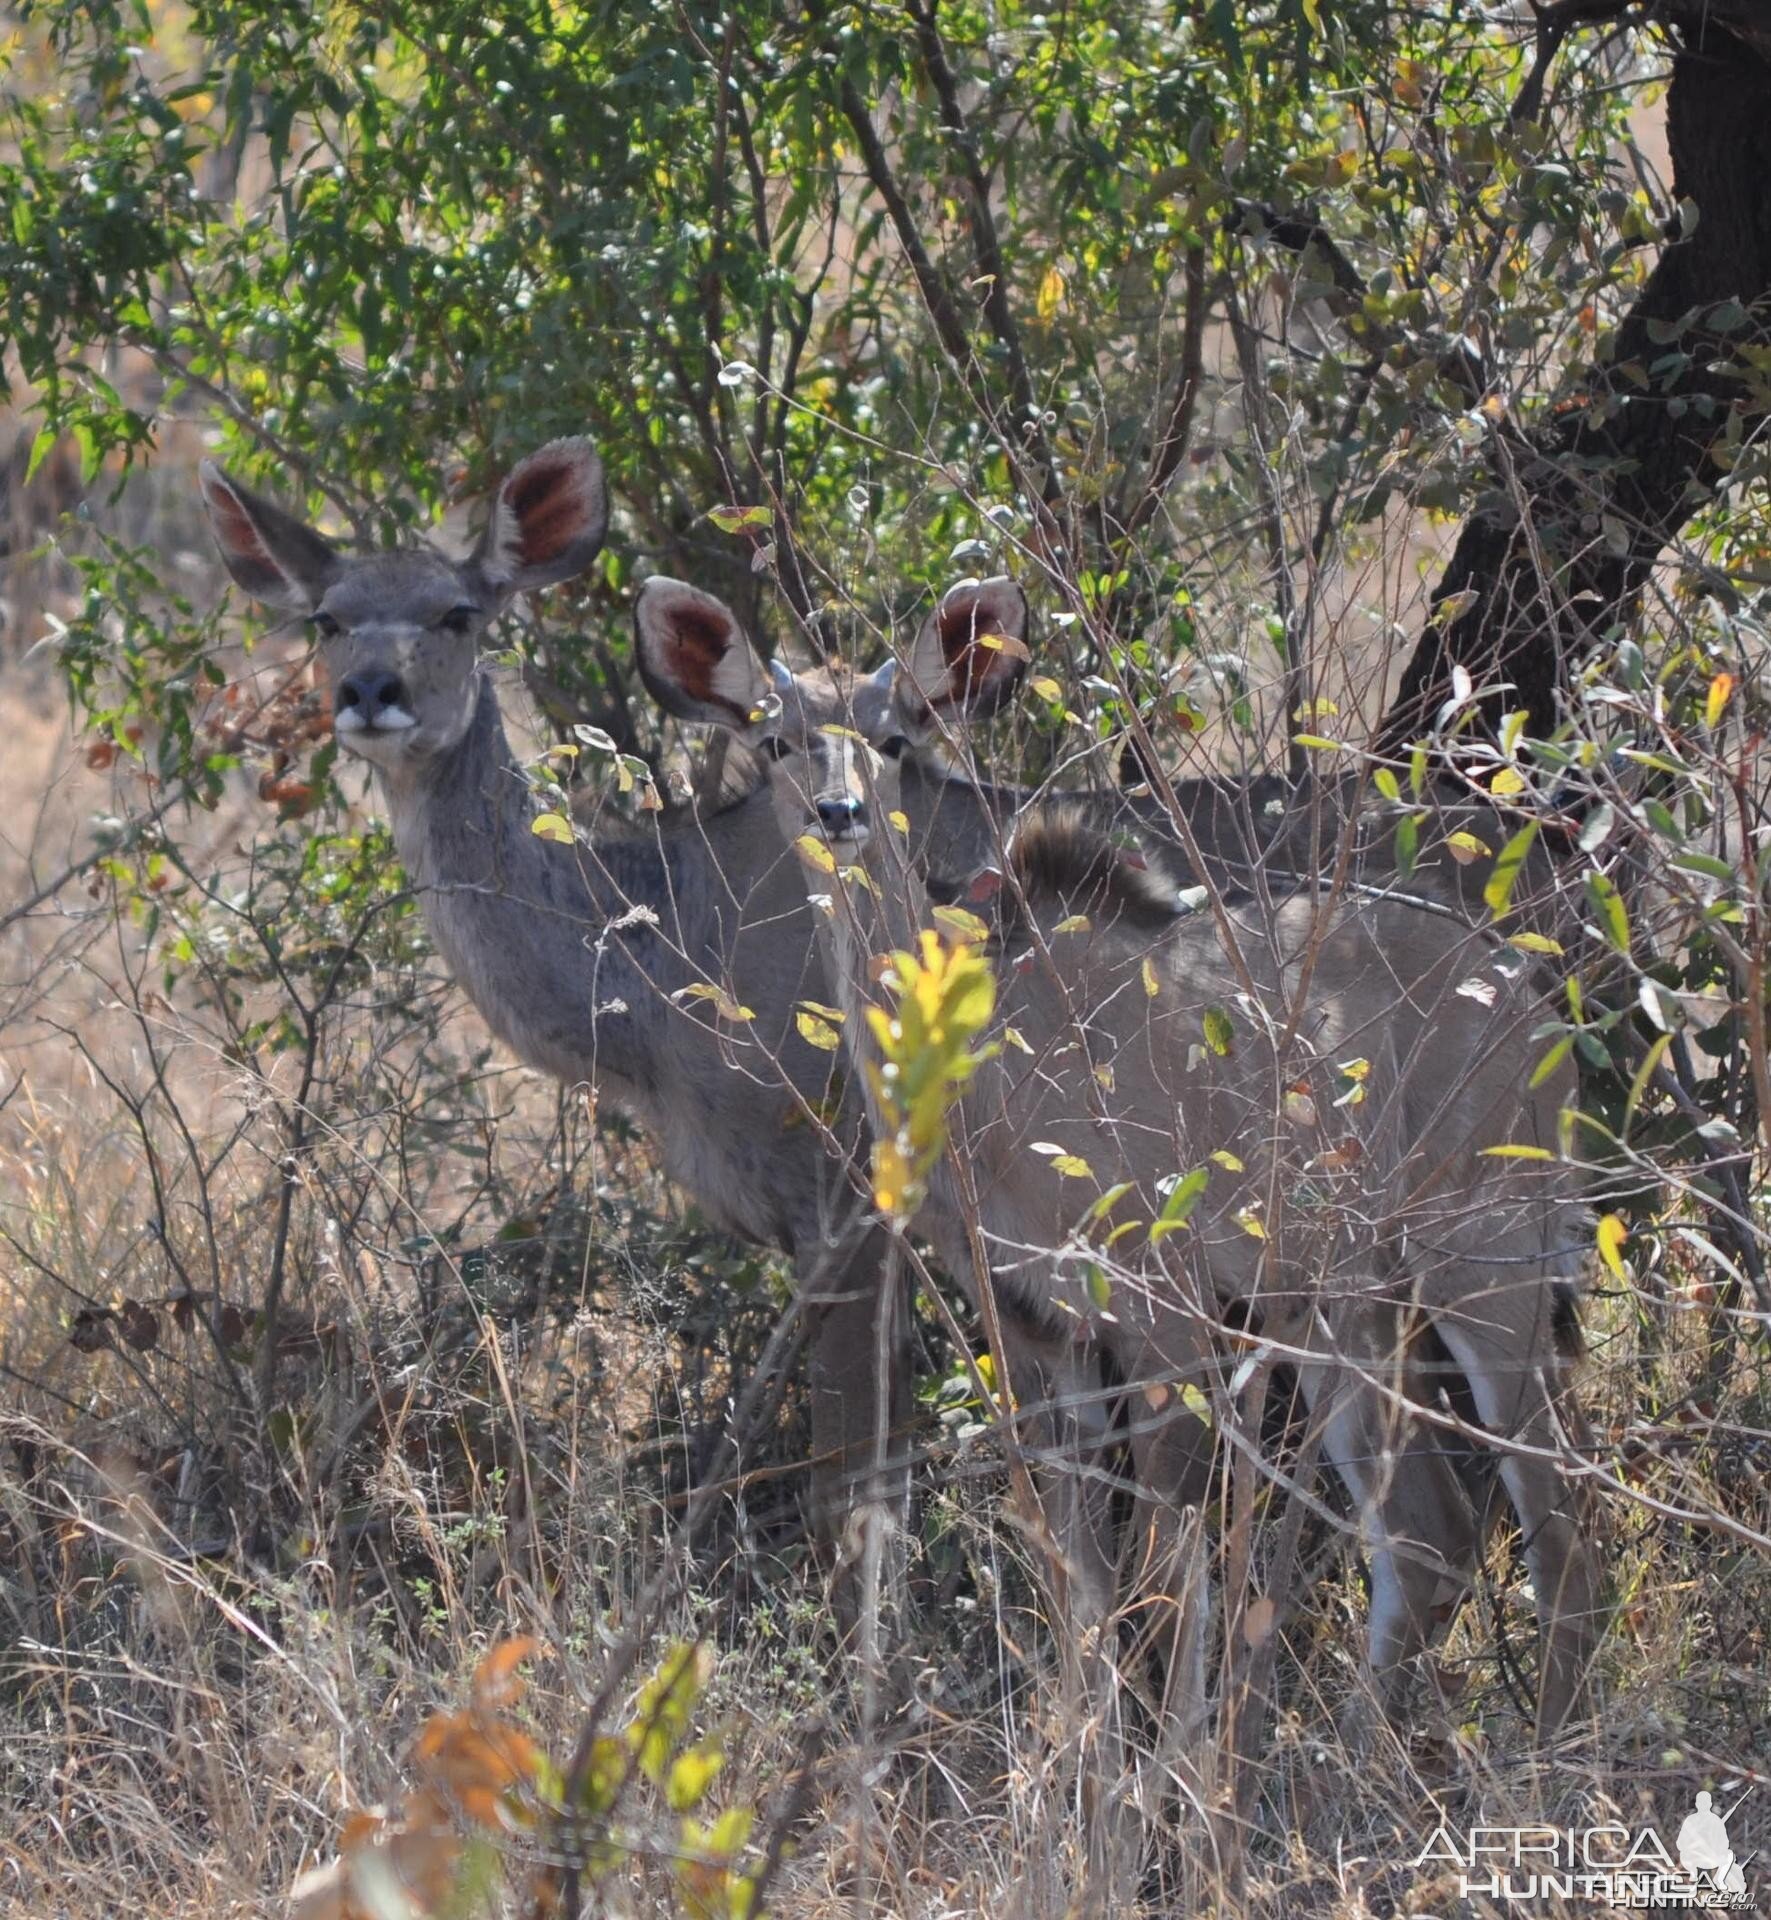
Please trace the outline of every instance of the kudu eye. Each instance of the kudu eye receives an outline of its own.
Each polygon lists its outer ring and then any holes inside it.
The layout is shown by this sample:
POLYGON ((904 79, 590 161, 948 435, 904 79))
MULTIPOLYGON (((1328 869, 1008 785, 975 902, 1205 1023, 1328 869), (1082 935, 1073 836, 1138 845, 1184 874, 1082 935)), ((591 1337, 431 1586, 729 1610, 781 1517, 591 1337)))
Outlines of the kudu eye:
POLYGON ((891 736, 878 744, 876 750, 884 759, 896 761, 909 745, 907 737, 900 734, 891 736))
POLYGON ((336 637, 341 630, 339 621, 333 616, 324 612, 316 612, 310 618, 309 623, 319 638, 324 640, 336 637))
POLYGON ((452 609, 437 622, 439 628, 454 634, 465 634, 470 631, 479 617, 480 610, 475 605, 463 604, 452 609))
POLYGON ((758 744, 757 751, 770 761, 779 761, 789 756, 794 750, 793 746, 787 741, 778 736, 769 736, 758 744))

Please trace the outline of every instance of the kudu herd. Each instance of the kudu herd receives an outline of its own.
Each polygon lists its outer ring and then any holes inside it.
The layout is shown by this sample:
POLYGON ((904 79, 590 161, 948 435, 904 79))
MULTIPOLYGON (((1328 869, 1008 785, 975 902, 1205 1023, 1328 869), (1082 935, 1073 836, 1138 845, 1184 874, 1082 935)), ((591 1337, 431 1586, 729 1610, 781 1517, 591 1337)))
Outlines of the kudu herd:
POLYGON ((495 1032, 531 1064, 620 1104, 654 1137, 664 1166, 721 1226, 791 1253, 812 1327, 815 1520, 830 1542, 860 1500, 901 1500, 901 1465, 876 1456, 875 1431, 905 1432, 904 1368, 878 1365, 898 1314, 865 1176, 868 1006, 882 1003, 879 956, 909 947, 957 872, 997 975, 996 1052, 965 1089, 915 1227, 955 1281, 989 1303, 1056 1544, 1085 1619, 1107 1616, 1123 1560, 1155 1611, 1177 1581, 1183 1530, 1210 1499, 1215 1426, 1261 1353, 1291 1368, 1371 1559, 1369 1665, 1376 1696, 1394 1711, 1401 1675, 1471 1586, 1500 1484, 1521 1527, 1542 1629, 1539 1727, 1553 1732, 1581 1697, 1599 1608, 1596 1557, 1563 1459, 1580 1426, 1566 1378, 1576 1340, 1570 1278, 1588 1234, 1577 1177, 1559 1155, 1559 1113, 1574 1097, 1567 1070, 1534 1078, 1537 991, 1528 957, 1474 924, 1453 885, 1435 899, 1234 874, 1249 815, 1203 784, 1181 830, 1215 884, 1187 892, 1173 834, 1111 802, 1039 802, 969 777, 962 733, 1009 697, 1027 660, 1025 601, 1006 580, 954 588, 904 657, 869 676, 764 664, 726 606, 689 585, 655 578, 638 595, 636 657, 645 686, 675 716, 728 729, 757 751, 768 775, 735 798, 563 846, 533 835, 530 793, 478 654, 485 627, 512 596, 579 573, 601 547, 608 515, 600 464, 585 441, 546 445, 508 474, 470 559, 408 551, 348 559, 318 533, 209 466, 203 493, 230 572, 255 597, 310 617, 322 639, 340 743, 375 767, 398 848, 440 951, 495 1032), (839 1006, 852 1076, 800 1036, 794 1014, 803 1000, 839 1006), (1127 1550, 1116 1544, 1106 1464, 1127 1450, 1136 1497, 1127 1550), (1179 1179, 1195 1201, 1184 1229, 1152 1233, 1179 1179))

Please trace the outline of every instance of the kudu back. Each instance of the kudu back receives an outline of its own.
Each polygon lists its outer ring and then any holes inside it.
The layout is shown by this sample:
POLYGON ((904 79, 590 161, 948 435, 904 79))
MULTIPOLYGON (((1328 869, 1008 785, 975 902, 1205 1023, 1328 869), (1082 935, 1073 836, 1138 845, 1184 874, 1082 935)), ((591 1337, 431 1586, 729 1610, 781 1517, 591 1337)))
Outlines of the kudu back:
POLYGON ((832 1538, 872 1463, 876 1418, 902 1425, 902 1368, 879 1378, 880 1318, 898 1310, 881 1292, 884 1238, 860 1209, 847 1166, 863 1138, 863 1113, 794 1024, 798 999, 828 999, 799 870, 783 855, 767 792, 662 819, 653 832, 604 825, 568 846, 535 836, 530 786, 509 743, 481 647, 489 624, 513 598, 583 572, 602 546, 608 517, 601 462, 584 439, 546 445, 513 468, 496 492, 483 539, 459 565, 424 549, 349 558, 316 531, 208 464, 202 474, 204 501, 231 575, 252 596, 312 622, 331 678, 337 740, 374 769, 397 847, 438 949, 493 1031, 527 1063, 570 1084, 585 1084, 632 1116, 654 1139, 664 1168, 720 1227, 791 1253, 810 1323, 815 1521, 832 1538))
MULTIPOLYGON (((1173 1561, 1162 1536, 1203 1493, 1209 1437, 1185 1409, 1189 1385, 1223 1400, 1222 1343, 1262 1343, 1295 1368, 1325 1452, 1353 1500, 1373 1561, 1369 1661, 1379 1698, 1393 1708, 1405 1666, 1468 1587, 1484 1524, 1457 1457, 1488 1446, 1525 1537, 1543 1628, 1540 1724, 1559 1726, 1577 1698, 1590 1655, 1598 1577, 1576 1500, 1558 1467, 1567 1421, 1565 1276, 1586 1236, 1577 1178, 1558 1158, 1559 1113, 1574 1093, 1565 1070, 1531 1087, 1536 990, 1527 959, 1449 912, 1301 890, 1270 902, 1222 892, 1207 912, 1184 913, 1171 875, 1129 857, 1088 820, 1060 806, 1017 820, 999 894, 969 893, 996 960, 998 1053, 966 1086, 918 1224, 955 1277, 992 1297, 1018 1399, 1060 1410, 1081 1453, 1107 1439, 1110 1394, 1127 1410, 1148 1570, 1158 1582, 1173 1561), (1155 1232, 1178 1180, 1193 1209, 1184 1229, 1155 1232)), ((1006 581, 955 590, 928 620, 904 665, 864 678, 763 667, 727 608, 679 582, 653 581, 638 601, 638 658, 649 687, 678 716, 727 727, 765 752, 782 838, 807 852, 807 884, 830 900, 819 925, 861 1078, 878 1069, 863 1014, 878 998, 879 955, 908 949, 931 907, 900 814, 904 765, 945 726, 969 724, 1006 698, 1026 660, 1024 601, 1006 581)), ((1115 1559, 1080 1489, 1088 1474, 1053 1477, 1053 1525, 1097 1605, 1115 1559)))

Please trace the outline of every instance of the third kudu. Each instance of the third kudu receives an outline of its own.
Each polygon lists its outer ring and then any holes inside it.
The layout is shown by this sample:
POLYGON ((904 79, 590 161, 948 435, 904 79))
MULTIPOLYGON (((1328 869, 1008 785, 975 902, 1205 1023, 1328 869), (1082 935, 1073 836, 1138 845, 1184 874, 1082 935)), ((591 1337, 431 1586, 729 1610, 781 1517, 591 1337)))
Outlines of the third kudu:
MULTIPOLYGON (((1352 1498, 1372 1555, 1369 1662, 1377 1695, 1394 1709, 1401 1673, 1470 1583, 1484 1526, 1445 1430, 1499 1453, 1498 1471, 1522 1529, 1542 1624, 1541 1727, 1559 1727, 1577 1698, 1591 1651, 1597 1567, 1559 1458, 1574 1413, 1564 1375, 1573 1311, 1563 1285, 1586 1219, 1573 1170, 1556 1159, 1559 1111, 1574 1095, 1566 1069, 1532 1087, 1534 990, 1525 958, 1443 910, 1297 891, 1268 905, 1220 892, 1210 912, 1186 914, 1172 884, 1059 807, 1017 821, 996 910, 997 1033, 1018 1035, 967 1082, 917 1224, 955 1277, 990 1291, 1019 1401, 1044 1404, 1083 1455, 1107 1438, 1109 1398, 1122 1393, 1139 1495, 1139 1533, 1161 1586, 1181 1505, 1201 1498, 1205 1438, 1173 1387, 1216 1380, 1215 1352, 1232 1321, 1293 1364, 1330 1461, 1352 1498), (1178 1175, 1198 1197, 1188 1228, 1160 1237, 1134 1229, 1107 1249, 1089 1211, 1096 1189, 1128 1183, 1106 1220, 1156 1222, 1178 1175), (1111 1278, 1107 1311, 1089 1271, 1111 1278)), ((851 1054, 873 1063, 864 1011, 879 999, 877 955, 911 949, 929 906, 898 812, 902 769, 944 724, 963 725, 1001 704, 1025 663, 1025 601, 1006 580, 954 589, 921 630, 905 664, 865 678, 764 666, 723 604, 677 581, 652 580, 637 603, 638 654, 646 684, 678 716, 728 728, 766 752, 780 829, 831 910, 820 922, 851 1054)), ((1048 1515, 1090 1612, 1109 1604, 1112 1561, 1073 1466, 1047 1477, 1048 1515)))
POLYGON ((827 999, 800 874, 782 852, 765 788, 722 808, 680 811, 651 832, 598 830, 566 846, 534 835, 530 786, 511 748, 480 649, 489 624, 514 596, 582 573, 602 546, 608 518, 602 466, 586 440, 554 440, 516 465, 497 490, 483 538, 460 565, 423 549, 347 558, 318 532, 207 464, 201 478, 207 510, 231 574, 249 594, 312 622, 331 678, 337 740, 375 768, 398 849, 439 951, 494 1032, 528 1063, 569 1083, 589 1083, 649 1131, 665 1168, 720 1227, 791 1252, 810 1321, 815 1521, 832 1538, 873 1458, 879 1395, 902 1396, 903 1368, 878 1368, 877 1316, 897 1309, 880 1295, 885 1237, 860 1212, 846 1165, 862 1138, 858 1100, 822 1124, 813 1116, 832 1096, 831 1062, 796 1033, 793 1007, 802 996, 827 999))

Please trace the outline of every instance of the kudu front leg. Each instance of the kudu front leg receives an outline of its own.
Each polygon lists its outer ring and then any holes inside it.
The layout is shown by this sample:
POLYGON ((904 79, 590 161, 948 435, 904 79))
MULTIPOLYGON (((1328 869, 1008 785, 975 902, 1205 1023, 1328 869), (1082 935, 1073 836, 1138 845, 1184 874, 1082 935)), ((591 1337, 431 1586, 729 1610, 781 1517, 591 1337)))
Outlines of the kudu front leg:
POLYGON ((902 1597, 901 1549, 908 1522, 911 1386, 908 1359, 908 1314, 902 1277, 889 1257, 890 1238, 884 1229, 872 1225, 835 1244, 823 1243, 798 1260, 800 1299, 807 1320, 812 1429, 811 1503, 814 1535, 834 1564, 838 1624, 846 1639, 857 1627, 861 1600, 859 1576, 866 1526, 879 1525, 886 1535, 885 1605, 896 1608, 902 1597))

